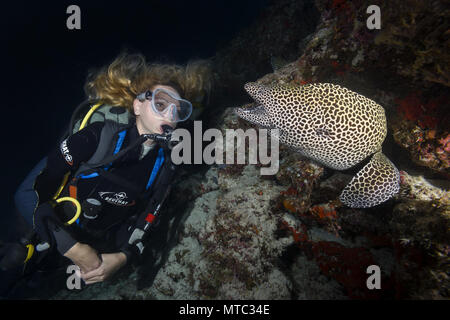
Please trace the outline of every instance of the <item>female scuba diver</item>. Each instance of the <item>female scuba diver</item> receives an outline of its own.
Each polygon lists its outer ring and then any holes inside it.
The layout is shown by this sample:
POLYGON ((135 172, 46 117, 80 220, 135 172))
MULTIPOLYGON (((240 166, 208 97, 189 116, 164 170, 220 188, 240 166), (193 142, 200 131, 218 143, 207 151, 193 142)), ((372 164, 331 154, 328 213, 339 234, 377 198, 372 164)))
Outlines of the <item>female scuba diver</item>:
POLYGON ((129 111, 131 121, 127 125, 105 120, 91 123, 78 132, 70 135, 48 154, 31 172, 16 192, 15 199, 17 209, 33 227, 34 244, 26 244, 28 249, 26 261, 38 260, 56 250, 80 268, 82 280, 87 284, 104 281, 130 261, 138 261, 144 249, 145 239, 157 223, 161 206, 168 194, 175 169, 170 156, 170 134, 180 122, 187 120, 192 112, 192 104, 181 96, 194 100, 209 90, 209 70, 202 61, 193 62, 184 67, 176 65, 148 64, 143 56, 138 54, 122 54, 109 65, 91 76, 84 87, 89 100, 114 107, 110 112, 118 114, 129 111))

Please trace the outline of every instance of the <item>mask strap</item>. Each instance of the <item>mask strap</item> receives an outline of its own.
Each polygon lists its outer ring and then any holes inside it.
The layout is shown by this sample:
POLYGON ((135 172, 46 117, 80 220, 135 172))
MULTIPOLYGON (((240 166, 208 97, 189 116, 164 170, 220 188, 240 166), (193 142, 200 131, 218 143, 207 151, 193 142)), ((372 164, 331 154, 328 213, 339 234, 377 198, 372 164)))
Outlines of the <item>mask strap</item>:
POLYGON ((144 102, 146 98, 146 93, 144 93, 146 92, 142 93, 136 96, 138 97, 136 97, 140 102, 144 102))

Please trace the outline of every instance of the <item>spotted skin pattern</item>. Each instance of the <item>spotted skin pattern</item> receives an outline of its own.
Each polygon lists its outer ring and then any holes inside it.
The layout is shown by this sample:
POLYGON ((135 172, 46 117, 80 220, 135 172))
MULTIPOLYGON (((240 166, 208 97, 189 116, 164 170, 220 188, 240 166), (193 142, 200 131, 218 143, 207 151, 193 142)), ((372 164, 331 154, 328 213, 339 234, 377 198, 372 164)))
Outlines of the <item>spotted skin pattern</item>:
POLYGON ((378 204, 387 200, 399 191, 399 187, 400 175, 398 170, 386 156, 380 152, 376 152, 372 157, 371 161, 358 172, 352 179, 349 184, 345 187, 340 196, 341 202, 348 204, 352 204, 351 207, 363 208, 368 207, 367 203, 373 203, 378 204), (376 173, 376 179, 372 178, 376 173))
POLYGON ((259 106, 250 109, 237 107, 236 112, 241 118, 261 126, 280 129, 280 141, 290 146, 305 156, 318 162, 325 166, 338 170, 344 170, 352 167, 373 154, 371 161, 358 173, 344 190, 340 200, 350 207, 370 207, 385 201, 399 190, 399 178, 398 171, 395 167, 381 152, 381 147, 387 132, 387 127, 384 109, 374 101, 348 89, 335 84, 325 83, 320 83, 297 86, 280 85, 266 86, 255 83, 247 83, 244 88, 259 106))

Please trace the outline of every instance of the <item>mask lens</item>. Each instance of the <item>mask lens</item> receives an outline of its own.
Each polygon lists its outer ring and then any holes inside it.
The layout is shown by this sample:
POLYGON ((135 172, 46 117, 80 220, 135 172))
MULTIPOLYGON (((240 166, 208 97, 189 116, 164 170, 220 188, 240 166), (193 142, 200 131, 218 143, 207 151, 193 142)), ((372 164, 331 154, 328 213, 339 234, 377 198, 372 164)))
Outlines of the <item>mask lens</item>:
POLYGON ((151 105, 154 111, 161 116, 173 122, 177 122, 184 121, 188 119, 192 112, 192 106, 190 102, 186 100, 180 98, 174 93, 168 91, 164 89, 158 89, 153 92, 152 101, 151 105))

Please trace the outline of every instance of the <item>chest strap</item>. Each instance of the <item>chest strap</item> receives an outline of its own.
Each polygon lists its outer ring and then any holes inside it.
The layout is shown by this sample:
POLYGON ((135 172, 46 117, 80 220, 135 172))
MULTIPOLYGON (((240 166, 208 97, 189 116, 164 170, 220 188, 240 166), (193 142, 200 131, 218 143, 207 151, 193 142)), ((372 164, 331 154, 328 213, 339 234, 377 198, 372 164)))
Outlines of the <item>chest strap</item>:
POLYGON ((147 184, 146 189, 147 190, 150 188, 154 181, 160 169, 163 164, 165 159, 164 156, 164 152, 163 148, 160 148, 158 152, 158 155, 156 159, 149 179, 147 184))

